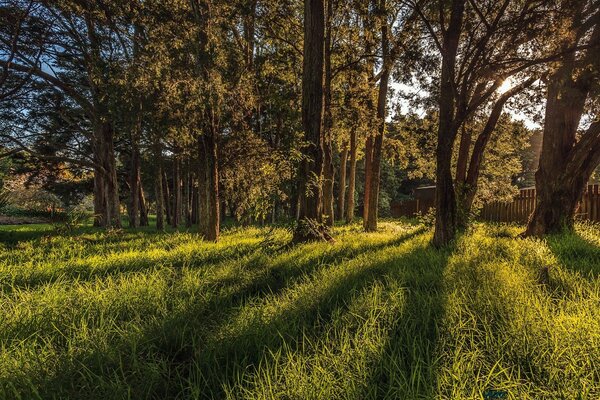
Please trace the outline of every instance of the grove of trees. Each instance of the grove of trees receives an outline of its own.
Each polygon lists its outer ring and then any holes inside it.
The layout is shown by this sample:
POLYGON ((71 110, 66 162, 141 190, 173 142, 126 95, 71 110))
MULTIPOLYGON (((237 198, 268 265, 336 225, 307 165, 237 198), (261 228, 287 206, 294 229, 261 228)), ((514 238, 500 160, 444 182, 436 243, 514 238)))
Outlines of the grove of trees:
POLYGON ((444 246, 469 224, 482 202, 511 196, 516 186, 534 182, 524 178, 526 168, 535 168, 536 208, 524 234, 540 236, 572 228, 579 200, 600 163, 600 0, 345 0, 2 0, 0 7, 0 179, 17 170, 62 199, 65 204, 80 202, 86 193, 92 193, 95 225, 119 229, 124 213, 131 228, 150 225, 150 214, 156 215, 156 228, 196 225, 206 240, 217 241, 224 215, 242 224, 270 222, 287 218, 297 220, 294 241, 332 240, 329 229, 336 220, 350 222, 362 214, 365 231, 376 231, 379 215, 418 184, 436 184, 434 245, 444 246), (530 127, 539 122, 541 133, 530 127))

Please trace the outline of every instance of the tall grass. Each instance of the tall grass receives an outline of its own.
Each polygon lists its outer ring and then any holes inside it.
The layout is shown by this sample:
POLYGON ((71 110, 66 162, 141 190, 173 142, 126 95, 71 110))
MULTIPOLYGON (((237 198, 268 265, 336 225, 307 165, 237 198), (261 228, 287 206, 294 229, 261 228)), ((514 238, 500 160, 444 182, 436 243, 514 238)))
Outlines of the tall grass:
POLYGON ((378 233, 366 234, 357 226, 335 228, 336 242, 289 246, 290 234, 283 229, 257 228, 229 229, 218 244, 205 243, 192 233, 117 232, 108 234, 85 228, 72 236, 53 236, 48 228, 23 227, 9 235, 0 252, 0 399, 134 399, 157 398, 302 399, 480 399, 491 389, 505 391, 508 399, 600 399, 600 233, 597 226, 582 224, 574 234, 552 237, 545 241, 517 239, 520 227, 480 225, 461 237, 453 247, 439 251, 430 247, 431 232, 419 225, 389 222, 378 233), (549 267, 550 280, 540 284, 540 268, 549 267))

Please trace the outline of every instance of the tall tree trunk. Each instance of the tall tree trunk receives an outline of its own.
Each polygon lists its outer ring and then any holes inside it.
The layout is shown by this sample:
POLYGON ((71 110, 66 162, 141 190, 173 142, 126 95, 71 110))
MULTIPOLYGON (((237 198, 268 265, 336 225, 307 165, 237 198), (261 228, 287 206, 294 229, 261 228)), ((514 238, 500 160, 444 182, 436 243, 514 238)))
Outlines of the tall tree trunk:
POLYGON ((204 236, 208 228, 208 200, 209 196, 208 173, 208 166, 204 141, 203 137, 198 138, 198 145, 199 149, 198 153, 199 157, 198 180, 199 187, 198 196, 199 222, 199 232, 204 236))
POLYGON ((181 187, 180 164, 180 159, 176 153, 173 158, 173 194, 172 217, 171 222, 173 228, 177 228, 180 223, 181 213, 181 187))
POLYGON ((190 182, 191 184, 190 173, 189 162, 185 162, 184 178, 184 185, 183 206, 183 210, 186 227, 191 227, 192 223, 192 219, 190 205, 191 198, 190 182))
MULTIPOLYGON (((371 171, 372 169, 372 164, 374 141, 372 134, 369 134, 366 139, 365 144, 364 167, 364 180, 363 203, 363 227, 366 227, 366 222, 369 217, 371 195, 370 197, 373 176, 371 171)), ((374 22, 376 18, 373 14, 377 7, 377 0, 370 0, 370 10, 364 17, 364 26, 365 50, 366 54, 372 54, 376 46, 374 32, 376 28, 374 22)), ((370 82, 374 77, 374 70, 375 66, 374 59, 369 58, 365 64, 366 68, 365 75, 370 82)), ((370 94, 367 99, 367 106, 368 110, 375 110, 375 105, 370 94)))
POLYGON ((449 24, 443 38, 443 49, 439 101, 439 120, 437 137, 438 141, 436 151, 436 192, 435 199, 436 217, 433 244, 437 246, 443 246, 449 244, 454 238, 458 228, 456 210, 456 199, 451 168, 451 160, 458 127, 455 121, 455 69, 457 52, 461 31, 465 4, 465 0, 452 0, 449 24))
POLYGON ((164 231, 164 196, 163 189, 164 185, 163 183, 162 150, 160 149, 160 145, 157 140, 154 146, 154 154, 156 162, 155 181, 156 214, 156 227, 158 231, 164 231))
MULTIPOLYGON (((583 193, 592 173, 600 162, 600 123, 597 119, 587 130, 577 138, 580 123, 590 91, 598 81, 593 72, 600 70, 600 50, 598 46, 592 46, 581 59, 577 60, 578 55, 573 52, 564 57, 558 69, 550 78, 548 87, 542 149, 538 170, 536 174, 536 208, 531 217, 525 235, 540 237, 549 234, 573 229, 575 213, 583 193)), ((566 7, 575 6, 571 9, 564 9, 570 16, 570 34, 565 36, 562 48, 569 48, 577 44, 576 40, 583 10, 583 3, 566 3, 566 7)), ((590 38, 590 43, 598 43, 600 39, 600 23, 596 22, 593 32, 590 38)))
POLYGON ((134 132, 131 136, 131 157, 130 162, 129 185, 130 190, 129 199, 128 215, 129 219, 129 226, 132 228, 137 228, 140 224, 139 214, 140 204, 141 171, 139 146, 138 139, 138 134, 134 132))
POLYGON ((120 206, 114 147, 114 133, 112 124, 107 118, 103 118, 96 123, 95 152, 94 156, 96 161, 101 167, 98 171, 100 175, 95 177, 94 181, 95 197, 99 197, 94 201, 95 209, 95 213, 100 220, 96 225, 121 228, 120 211, 120 206))
MULTIPOLYGON (((377 132, 375 136, 372 140, 372 149, 370 153, 370 167, 368 171, 369 177, 364 180, 369 182, 368 189, 365 185, 365 198, 364 227, 365 231, 370 232, 377 230, 379 189, 380 187, 380 176, 382 156, 382 148, 386 125, 386 117, 387 97, 390 75, 393 61, 390 56, 389 52, 388 27, 387 18, 381 18, 381 45, 383 56, 383 65, 380 78, 379 85, 377 105, 377 132)), ((381 15, 386 15, 386 5, 385 0, 381 0, 379 6, 381 15)))
POLYGON ((323 174, 323 89, 324 67, 325 29, 325 9, 324 0, 304 0, 304 47, 302 93, 302 116, 305 138, 307 145, 303 150, 303 158, 299 174, 299 189, 301 201, 299 217, 299 223, 294 235, 294 241, 299 242, 323 238, 318 233, 307 229, 310 224, 316 222, 321 222, 322 207, 322 195, 321 178, 323 174))
POLYGON ((346 223, 352 223, 354 219, 355 207, 355 188, 356 178, 357 156, 357 134, 356 130, 352 130, 351 134, 350 143, 350 164, 348 182, 347 194, 346 217, 346 223))
POLYGON ((164 201, 165 211, 166 223, 170 225, 172 220, 171 199, 170 191, 169 189, 168 178, 166 172, 163 167, 163 180, 162 178, 163 187, 164 201))
POLYGON ((323 145, 324 157, 324 166, 323 170, 324 174, 323 185, 323 213, 324 223, 328 226, 333 226, 334 220, 334 182, 335 172, 333 162, 333 126, 332 99, 332 79, 331 56, 331 43, 332 27, 333 1, 327 1, 326 26, 325 30, 324 67, 324 116, 323 133, 324 141, 323 145))
POLYGON ((220 210, 219 193, 218 170, 218 151, 216 139, 214 132, 207 136, 203 136, 204 148, 206 160, 207 184, 207 213, 206 228, 204 234, 205 239, 211 241, 217 241, 219 237, 220 223, 220 210))
POLYGON ((369 193, 368 210, 364 224, 365 231, 377 231, 378 209, 378 202, 380 186, 380 176, 382 156, 382 148, 385 131, 386 121, 385 122, 386 115, 387 95, 389 84, 390 71, 384 68, 380 81, 380 86, 378 100, 378 107, 377 116, 379 125, 377 134, 373 141, 373 150, 371 158, 370 179, 371 181, 369 193))
POLYGON ((343 220, 345 213, 346 182, 347 171, 347 167, 348 149, 346 143, 343 149, 340 154, 339 182, 338 196, 337 207, 337 220, 343 220))
POLYGON ((144 190, 141 182, 140 180, 139 191, 139 197, 140 211, 139 215, 140 221, 140 226, 142 227, 149 226, 149 222, 148 213, 149 213, 148 206, 145 196, 144 190))
POLYGON ((481 167, 485 150, 501 116, 504 105, 510 98, 533 84, 537 78, 530 78, 504 93, 500 97, 494 104, 484 127, 477 137, 472 152, 470 150, 472 138, 472 134, 469 128, 462 131, 455 181, 456 179, 457 209, 457 224, 459 228, 466 228, 468 224, 477 190, 481 167))

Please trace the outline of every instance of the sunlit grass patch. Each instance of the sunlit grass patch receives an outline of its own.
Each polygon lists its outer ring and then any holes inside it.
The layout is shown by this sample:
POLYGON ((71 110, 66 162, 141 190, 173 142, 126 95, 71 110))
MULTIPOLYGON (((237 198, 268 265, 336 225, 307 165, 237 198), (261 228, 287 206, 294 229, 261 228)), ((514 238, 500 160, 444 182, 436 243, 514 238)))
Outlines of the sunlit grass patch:
POLYGON ((123 232, 106 234, 89 228, 70 236, 24 236, 4 247, 0 259, 0 399, 72 398, 93 399, 117 398, 378 399, 481 398, 486 390, 499 389, 512 399, 573 398, 594 399, 600 397, 600 284, 598 278, 600 233, 593 225, 580 225, 575 233, 541 240, 517 238, 522 227, 478 224, 451 248, 438 251, 430 246, 431 231, 417 224, 388 221, 376 233, 364 234, 359 225, 335 227, 335 242, 290 246, 291 233, 283 228, 238 228, 226 230, 220 243, 205 243, 194 233, 123 232), (548 267, 549 281, 540 281, 540 268, 548 267))

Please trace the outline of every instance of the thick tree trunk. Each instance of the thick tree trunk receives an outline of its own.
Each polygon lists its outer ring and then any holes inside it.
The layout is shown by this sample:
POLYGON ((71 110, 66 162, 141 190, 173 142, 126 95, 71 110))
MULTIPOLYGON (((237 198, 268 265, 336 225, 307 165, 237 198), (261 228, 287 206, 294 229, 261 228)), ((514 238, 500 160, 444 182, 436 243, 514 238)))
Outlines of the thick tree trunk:
POLYGON ((96 169, 96 174, 94 178, 94 194, 95 198, 94 203, 96 217, 95 222, 96 226, 112 227, 121 228, 120 211, 120 206, 114 147, 114 135, 112 125, 107 118, 103 118, 96 123, 95 148, 94 158, 96 162, 100 167, 96 169))
MULTIPOLYGON (((578 130, 588 97, 595 81, 593 70, 600 68, 600 49, 596 46, 588 50, 582 61, 576 61, 577 54, 572 53, 563 58, 560 66, 550 78, 548 87, 542 149, 539 166, 536 176, 536 208, 531 217, 525 234, 537 237, 572 229, 577 206, 593 171, 600 162, 600 122, 596 121, 578 138, 578 130), (586 69, 581 70, 580 65, 585 65, 586 69)), ((573 12, 571 30, 578 26, 583 5, 579 3, 573 3, 576 7, 572 10, 566 10, 573 12)), ((590 42, 600 41, 600 23, 596 23, 590 42)), ((567 48, 574 45, 575 31, 566 37, 563 46, 567 48)))
POLYGON ((323 174, 323 95, 325 27, 325 9, 323 0, 304 0, 304 43, 302 115, 305 137, 307 145, 303 150, 303 159, 299 174, 299 190, 301 202, 299 216, 299 223, 294 235, 294 242, 300 242, 324 238, 309 227, 321 222, 322 207, 322 193, 321 178, 323 174))
POLYGON ((348 181, 347 195, 346 216, 345 214, 346 223, 352 223, 354 219, 355 207, 355 188, 356 178, 357 156, 357 134, 356 130, 351 131, 350 148, 350 163, 348 181))
POLYGON ((458 228, 456 199, 451 168, 451 162, 454 145, 458 129, 455 118, 455 100, 454 96, 455 84, 455 73, 456 57, 461 30, 465 4, 465 0, 452 0, 450 20, 443 39, 443 51, 441 77, 440 81, 438 139, 436 151, 436 192, 435 199, 436 217, 433 244, 437 246, 443 246, 449 244, 454 238, 458 228))
POLYGON ((337 207, 337 220, 343 220, 345 213, 346 184, 347 169, 348 149, 346 146, 340 153, 339 183, 337 207))

